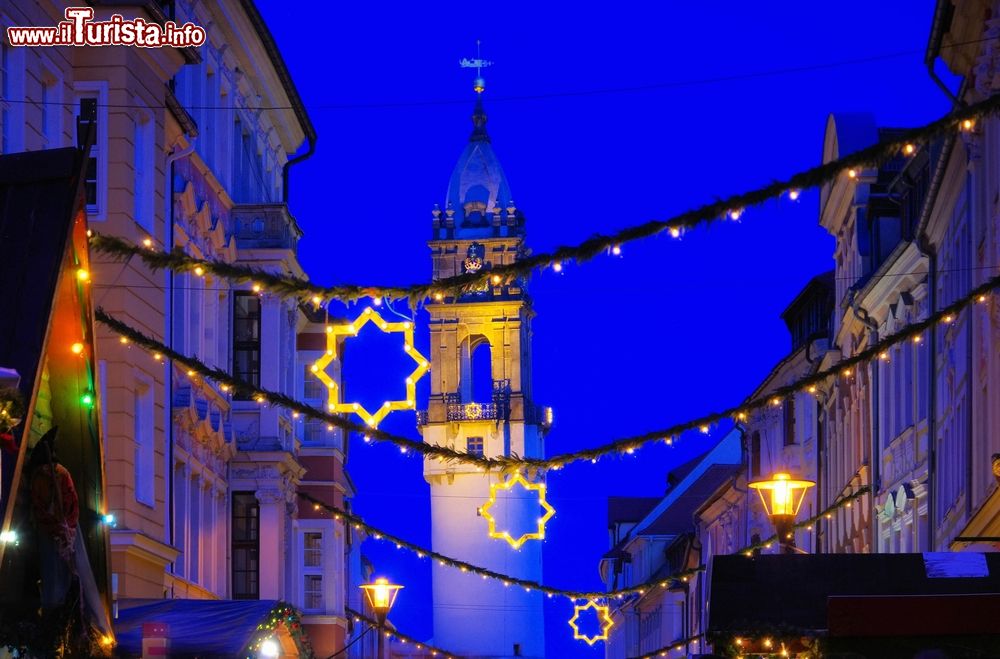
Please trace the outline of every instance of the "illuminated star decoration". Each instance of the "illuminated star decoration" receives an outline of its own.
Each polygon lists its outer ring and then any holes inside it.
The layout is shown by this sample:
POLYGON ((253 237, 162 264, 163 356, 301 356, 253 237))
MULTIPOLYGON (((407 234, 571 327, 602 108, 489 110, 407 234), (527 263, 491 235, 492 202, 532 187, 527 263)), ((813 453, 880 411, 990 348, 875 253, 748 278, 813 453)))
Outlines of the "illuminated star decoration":
POLYGON ((392 411, 401 411, 415 409, 416 400, 416 383, 429 369, 429 361, 415 349, 413 323, 408 321, 387 323, 373 308, 366 308, 353 323, 341 325, 330 325, 326 326, 327 340, 326 353, 310 367, 311 372, 326 386, 328 393, 327 410, 332 413, 355 413, 369 426, 374 428, 392 411), (405 380, 406 392, 405 399, 387 401, 372 414, 357 402, 341 402, 339 388, 334 380, 327 374, 326 369, 337 356, 338 336, 355 337, 368 321, 374 323, 385 333, 402 333, 404 337, 404 351, 416 362, 417 367, 405 380))
POLYGON ((532 483, 526 480, 518 470, 513 477, 502 483, 491 484, 489 501, 480 510, 480 514, 487 520, 489 537, 496 539, 505 539, 514 549, 518 549, 528 540, 535 539, 542 540, 545 536, 545 524, 555 514, 555 510, 546 500, 546 485, 542 483, 532 483), (496 495, 498 489, 509 490, 516 485, 520 485, 524 490, 537 492, 539 504, 545 512, 537 521, 538 527, 536 532, 523 534, 515 539, 508 531, 497 531, 495 517, 488 512, 496 503, 497 499, 496 495))
POLYGON ((584 640, 588 645, 592 646, 598 641, 608 639, 608 634, 614 623, 610 615, 609 607, 596 604, 595 600, 589 600, 586 605, 575 605, 573 617, 567 622, 573 630, 575 640, 584 640), (595 610, 601 625, 601 633, 594 636, 589 636, 580 632, 578 625, 578 621, 580 614, 591 608, 595 610))

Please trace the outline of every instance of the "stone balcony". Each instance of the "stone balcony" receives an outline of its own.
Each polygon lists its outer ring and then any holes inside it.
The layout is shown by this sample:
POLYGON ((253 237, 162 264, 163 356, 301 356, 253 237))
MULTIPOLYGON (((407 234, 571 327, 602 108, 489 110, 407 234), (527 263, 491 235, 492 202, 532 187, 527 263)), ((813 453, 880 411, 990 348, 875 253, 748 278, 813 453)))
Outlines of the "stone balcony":
POLYGON ((237 247, 241 249, 279 249, 296 250, 298 242, 302 235, 302 231, 284 203, 271 203, 267 204, 243 204, 234 206, 231 213, 237 247))

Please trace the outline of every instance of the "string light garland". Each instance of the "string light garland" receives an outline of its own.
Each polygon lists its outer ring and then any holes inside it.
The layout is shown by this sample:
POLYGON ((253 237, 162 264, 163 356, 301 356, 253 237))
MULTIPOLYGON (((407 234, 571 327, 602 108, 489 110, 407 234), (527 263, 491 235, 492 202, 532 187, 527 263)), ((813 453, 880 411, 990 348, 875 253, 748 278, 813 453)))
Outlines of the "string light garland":
POLYGON ((416 401, 416 383, 429 369, 429 362, 414 346, 414 330, 412 321, 388 322, 376 311, 369 306, 351 323, 326 325, 327 348, 323 355, 309 369, 325 386, 328 393, 327 410, 333 413, 356 413, 370 428, 377 428, 378 424, 392 411, 402 411, 415 409, 416 401), (386 401, 373 414, 358 402, 344 402, 340 400, 340 388, 325 370, 338 356, 338 344, 341 337, 355 337, 367 323, 373 323, 387 334, 402 333, 404 337, 404 352, 416 362, 416 368, 405 380, 405 399, 386 401))
POLYGON ((657 587, 669 588, 679 581, 684 581, 701 571, 702 567, 687 570, 630 587, 611 591, 577 591, 546 586, 538 582, 504 574, 441 554, 433 550, 410 542, 367 523, 360 516, 324 502, 306 493, 298 492, 299 497, 311 503, 315 510, 324 510, 336 519, 357 529, 366 531, 370 537, 378 541, 393 543, 397 549, 404 549, 416 554, 418 558, 426 558, 437 562, 441 565, 501 582, 506 586, 523 588, 528 591, 541 592, 550 597, 558 596, 565 597, 572 601, 584 599, 621 598, 632 595, 641 595, 657 587))
POLYGON ((439 299, 481 289, 498 278, 503 284, 527 277, 535 270, 551 268, 556 272, 563 271, 567 262, 584 262, 605 253, 620 254, 623 244, 665 233, 679 239, 685 231, 706 223, 722 220, 738 220, 746 209, 786 194, 797 199, 802 190, 826 184, 844 173, 851 179, 857 179, 862 169, 880 164, 936 137, 945 133, 974 130, 977 119, 1000 111, 1000 97, 994 96, 957 110, 923 126, 901 132, 894 139, 878 143, 837 159, 797 173, 784 182, 777 182, 696 208, 666 220, 653 220, 610 234, 594 236, 574 246, 562 246, 551 252, 530 255, 511 263, 422 284, 407 286, 366 286, 350 284, 319 286, 293 276, 268 273, 249 267, 191 257, 178 250, 168 253, 130 243, 119 238, 96 234, 90 238, 92 247, 102 252, 120 257, 137 256, 153 269, 171 268, 179 272, 191 271, 197 268, 236 282, 252 282, 273 295, 318 304, 325 300, 355 301, 365 297, 393 299, 408 298, 413 305, 428 299, 439 299))
POLYGON ((614 622, 610 615, 609 607, 605 605, 599 605, 593 600, 589 600, 585 605, 575 605, 573 615, 568 622, 569 626, 573 629, 573 638, 576 640, 582 640, 592 647, 596 642, 608 639, 610 631, 614 624, 614 622), (588 635, 581 632, 578 625, 580 614, 593 608, 597 613, 601 629, 600 633, 595 635, 588 635))
MULTIPOLYGON (((433 658, 439 655, 444 659, 451 659, 456 655, 439 647, 418 640, 396 630, 384 632, 388 638, 397 638, 406 643, 408 642, 413 644, 417 650, 424 651, 428 651, 433 658)), ((370 617, 349 607, 345 607, 345 613, 357 622, 364 622, 371 625, 377 629, 379 625, 377 621, 370 617)))
POLYGON ((256 656, 262 644, 271 638, 272 634, 278 627, 283 625, 288 631, 298 648, 307 656, 312 656, 312 650, 307 637, 302 630, 301 617, 295 608, 285 602, 279 601, 267 616, 267 620, 257 625, 255 636, 247 648, 246 659, 251 659, 256 656))
POLYGON ((629 659, 653 659, 659 657, 666 657, 672 652, 679 652, 691 645, 700 641, 700 635, 694 635, 683 639, 679 639, 674 641, 669 644, 651 652, 636 656, 629 659))
POLYGON ((353 423, 339 416, 323 412, 283 394, 266 390, 235 378, 223 370, 210 367, 192 357, 182 355, 99 309, 95 310, 95 319, 154 355, 154 359, 161 359, 165 355, 201 375, 227 386, 259 396, 270 404, 283 406, 306 416, 346 430, 363 434, 371 440, 391 443, 399 447, 403 453, 433 457, 442 461, 476 465, 485 471, 544 470, 558 469, 577 461, 595 461, 609 455, 628 455, 647 444, 661 441, 671 446, 683 433, 697 431, 705 434, 712 425, 729 420, 744 421, 751 412, 798 393, 816 394, 820 384, 829 379, 854 375, 853 366, 876 359, 889 348, 913 338, 935 324, 953 322, 958 313, 970 305, 986 303, 992 290, 1000 286, 1000 275, 991 278, 961 298, 921 321, 917 321, 832 366, 777 389, 765 396, 748 400, 737 406, 661 429, 612 441, 592 448, 541 458, 526 458, 515 456, 480 456, 438 445, 425 443, 353 423))
POLYGON ((522 476, 520 471, 516 471, 513 476, 502 483, 491 483, 489 499, 480 510, 481 516, 487 520, 489 538, 503 539, 516 551, 526 542, 531 539, 544 540, 545 536, 545 524, 555 515, 555 509, 546 501, 546 483, 531 483, 522 476), (497 490, 508 491, 516 485, 518 485, 525 490, 537 492, 539 505, 544 511, 543 515, 537 519, 537 531, 524 533, 515 539, 509 531, 498 531, 495 516, 489 512, 497 502, 497 490))

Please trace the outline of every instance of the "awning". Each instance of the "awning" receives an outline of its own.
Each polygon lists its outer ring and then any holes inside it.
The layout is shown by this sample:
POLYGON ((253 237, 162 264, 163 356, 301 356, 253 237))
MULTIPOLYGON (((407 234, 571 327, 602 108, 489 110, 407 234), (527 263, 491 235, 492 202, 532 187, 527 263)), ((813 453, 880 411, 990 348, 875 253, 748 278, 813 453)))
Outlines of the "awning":
POLYGON ((1000 487, 996 487, 972 515, 967 524, 952 542, 952 548, 967 551, 983 548, 988 551, 994 551, 1000 547, 1000 487))
POLYGON ((231 657, 244 656, 253 645, 265 638, 271 638, 280 645, 282 657, 308 656, 308 641, 299 621, 297 612, 286 604, 273 600, 221 600, 166 599, 162 600, 128 600, 120 602, 119 616, 114 622, 118 656, 133 657, 143 656, 143 637, 158 641, 165 637, 168 646, 159 652, 166 656, 231 657))

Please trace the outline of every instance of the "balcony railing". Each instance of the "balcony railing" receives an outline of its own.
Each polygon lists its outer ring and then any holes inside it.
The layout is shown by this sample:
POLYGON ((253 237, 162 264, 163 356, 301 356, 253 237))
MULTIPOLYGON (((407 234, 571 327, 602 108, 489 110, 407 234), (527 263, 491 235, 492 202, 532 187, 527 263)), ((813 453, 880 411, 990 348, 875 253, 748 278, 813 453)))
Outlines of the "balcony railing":
POLYGON ((485 404, 481 403, 472 402, 470 403, 449 404, 447 407, 447 421, 454 421, 483 420, 493 420, 502 418, 499 413, 500 409, 498 405, 494 403, 489 403, 485 404))

